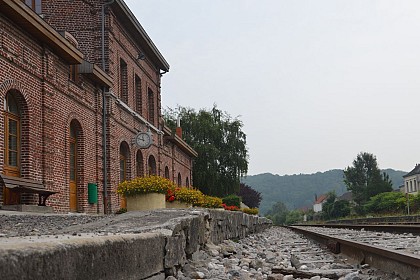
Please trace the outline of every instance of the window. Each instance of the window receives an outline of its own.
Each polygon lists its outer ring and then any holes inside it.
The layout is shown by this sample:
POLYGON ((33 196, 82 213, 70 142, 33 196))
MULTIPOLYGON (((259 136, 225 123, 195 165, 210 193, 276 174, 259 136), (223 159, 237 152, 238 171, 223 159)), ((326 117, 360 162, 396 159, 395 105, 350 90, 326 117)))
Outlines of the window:
POLYGON ((181 175, 182 174, 178 173, 178 183, 177 181, 178 186, 181 186, 182 184, 182 180, 181 175))
POLYGON ((12 176, 20 176, 20 111, 19 107, 18 102, 12 92, 7 92, 4 102, 5 110, 4 116, 5 124, 5 143, 4 147, 5 151, 4 156, 5 174, 12 176))
POLYGON ((124 60, 121 59, 120 62, 120 97, 123 102, 127 104, 128 104, 128 78, 127 65, 124 60))
POLYGON ((70 65, 69 68, 69 79, 74 82, 77 82, 78 78, 78 66, 76 65, 70 65))
POLYGON ((143 177, 144 175, 143 158, 142 154, 140 150, 138 150, 136 156, 136 176, 139 177, 143 177))
POLYGON ((154 100, 154 94, 153 92, 149 87, 148 92, 148 119, 150 123, 154 125, 155 115, 154 105, 155 107, 154 100))
POLYGON ((127 160, 126 156, 120 151, 120 183, 126 181, 127 176, 126 172, 127 160))
POLYGON ((156 162, 155 157, 151 155, 149 158, 148 163, 148 169, 149 169, 148 171, 149 175, 157 175, 156 162))
POLYGON ((28 6, 37 13, 40 14, 42 11, 42 1, 40 0, 26 0, 24 1, 27 6, 28 6))
POLYGON ((165 166, 165 178, 168 179, 170 178, 169 170, 168 166, 165 166))
POLYGON ((129 171, 130 169, 130 161, 129 157, 130 153, 128 144, 126 143, 128 142, 123 141, 120 145, 120 155, 119 159, 120 165, 120 175, 119 177, 120 181, 118 182, 122 182, 128 180, 130 177, 129 171))
POLYGON ((190 186, 189 182, 189 178, 187 176, 186 181, 186 187, 189 187, 190 186))
POLYGON ((142 115, 142 89, 141 80, 136 74, 135 79, 135 91, 136 107, 135 109, 138 114, 142 115))

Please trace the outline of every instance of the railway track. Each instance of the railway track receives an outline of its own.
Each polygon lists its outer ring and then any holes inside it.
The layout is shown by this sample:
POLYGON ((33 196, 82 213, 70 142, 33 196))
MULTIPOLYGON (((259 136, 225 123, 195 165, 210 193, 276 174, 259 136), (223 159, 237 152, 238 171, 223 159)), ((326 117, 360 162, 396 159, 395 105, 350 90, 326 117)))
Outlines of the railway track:
POLYGON ((303 224, 298 226, 302 226, 320 227, 337 228, 344 228, 358 230, 365 229, 365 230, 381 232, 400 233, 409 233, 414 234, 420 236, 420 224, 416 223, 417 224, 403 224, 399 223, 391 224, 392 223, 386 224, 336 224, 329 223, 325 224, 303 224))
POLYGON ((374 232, 363 230, 355 230, 338 228, 332 229, 326 227, 331 225, 324 225, 324 227, 294 226, 290 226, 289 228, 304 235, 309 238, 327 246, 333 253, 345 255, 361 264, 368 264, 373 267, 389 272, 395 272, 409 279, 420 279, 420 236, 416 236, 410 233, 401 234, 383 233, 374 232))

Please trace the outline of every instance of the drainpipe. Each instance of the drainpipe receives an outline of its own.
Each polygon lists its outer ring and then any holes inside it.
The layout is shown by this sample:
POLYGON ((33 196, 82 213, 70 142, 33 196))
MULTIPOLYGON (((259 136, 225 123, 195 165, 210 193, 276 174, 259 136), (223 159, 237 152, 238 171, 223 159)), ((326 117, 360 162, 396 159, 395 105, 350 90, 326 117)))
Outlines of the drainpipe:
MULTIPOLYGON (((103 113, 102 120, 103 124, 102 129, 103 135, 102 142, 103 164, 103 196, 104 210, 104 214, 108 214, 108 204, 107 181, 107 150, 106 152, 107 147, 106 124, 107 121, 106 116, 106 88, 105 85, 102 89, 102 96, 103 110, 102 115, 103 113)), ((106 2, 102 5, 101 14, 101 33, 102 39, 101 37, 102 57, 102 70, 106 73, 105 52, 105 7, 113 3, 115 0, 110 1, 106 2)))

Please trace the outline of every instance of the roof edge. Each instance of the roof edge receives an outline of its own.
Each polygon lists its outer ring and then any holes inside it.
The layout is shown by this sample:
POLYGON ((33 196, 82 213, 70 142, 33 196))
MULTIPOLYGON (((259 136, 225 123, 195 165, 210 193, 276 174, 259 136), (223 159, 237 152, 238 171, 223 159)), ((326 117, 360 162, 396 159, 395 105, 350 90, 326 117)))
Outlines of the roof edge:
POLYGON ((160 63, 159 67, 166 72, 169 71, 169 64, 165 59, 161 53, 148 35, 142 26, 126 4, 123 0, 117 0, 113 3, 117 3, 121 9, 145 41, 148 46, 156 57, 160 63))
POLYGON ((66 40, 65 38, 49 25, 37 14, 22 1, 4 0, 0 0, 1 12, 7 16, 11 17, 14 22, 18 22, 18 25, 23 27, 33 36, 46 43, 53 51, 58 53, 66 61, 70 64, 78 64, 82 63, 83 53, 66 40))

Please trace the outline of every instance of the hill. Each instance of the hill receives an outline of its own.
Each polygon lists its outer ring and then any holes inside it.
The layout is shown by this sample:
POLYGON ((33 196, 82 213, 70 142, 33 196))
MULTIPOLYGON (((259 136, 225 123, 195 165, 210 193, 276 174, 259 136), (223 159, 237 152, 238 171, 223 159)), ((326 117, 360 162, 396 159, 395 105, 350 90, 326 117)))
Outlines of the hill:
MULTIPOLYGON (((315 196, 334 190, 338 196, 347 191, 346 186, 343 181, 343 170, 336 169, 328 171, 311 174, 287 175, 281 176, 267 173, 249 176, 242 178, 241 182, 246 184, 262 194, 263 199, 260 205, 260 213, 264 214, 268 210, 278 201, 282 201, 290 209, 294 209, 304 207, 311 207, 315 196)), ((394 189, 396 189, 403 184, 403 175, 408 173, 404 171, 398 171, 391 169, 382 170, 390 176, 393 183, 394 189)))

